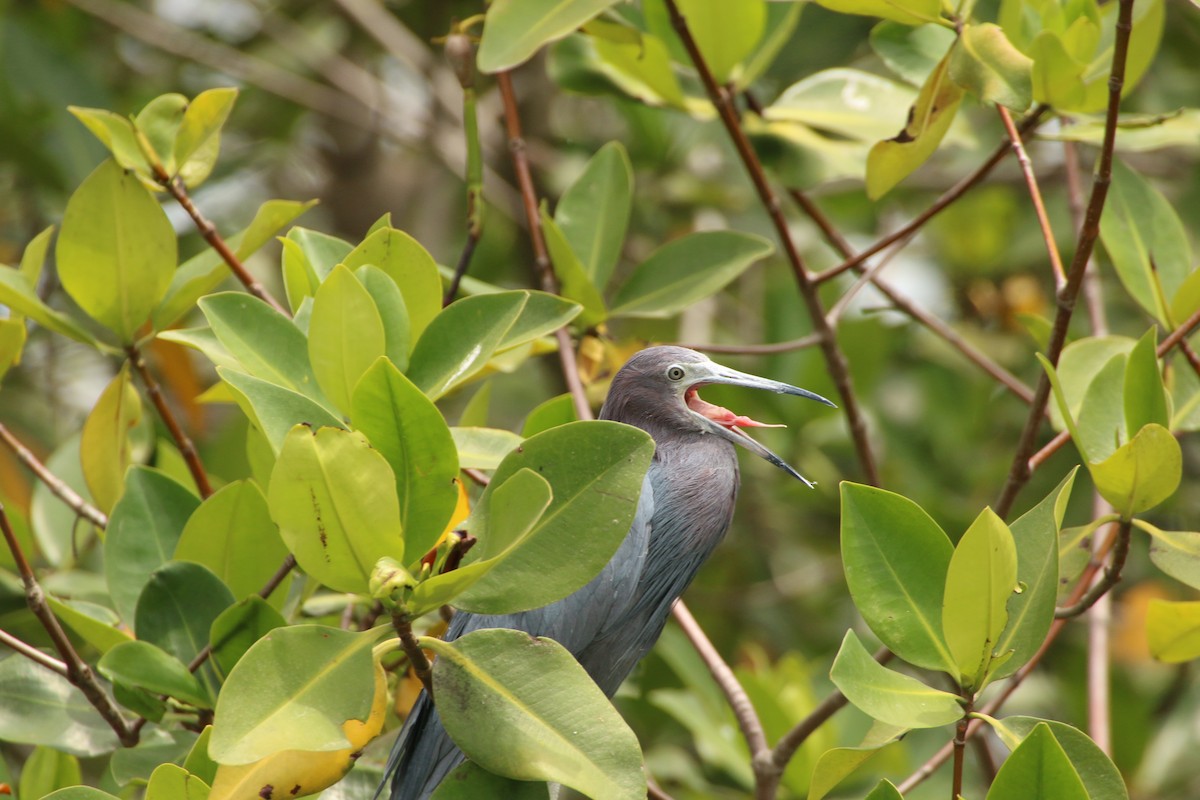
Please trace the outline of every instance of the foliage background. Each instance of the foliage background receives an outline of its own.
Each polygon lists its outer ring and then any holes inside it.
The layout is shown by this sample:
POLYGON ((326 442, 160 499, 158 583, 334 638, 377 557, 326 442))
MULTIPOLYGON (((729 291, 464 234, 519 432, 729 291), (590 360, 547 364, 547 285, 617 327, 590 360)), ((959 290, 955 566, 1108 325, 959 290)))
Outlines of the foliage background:
MULTIPOLYGON (((166 0, 129 6, 152 14, 153 25, 113 17, 128 6, 109 0, 0 2, 0 263, 16 263, 30 237, 58 219, 70 194, 105 152, 65 109, 69 104, 132 112, 162 92, 195 93, 230 80, 220 67, 236 55, 249 63, 215 174, 195 197, 221 230, 235 230, 269 197, 321 199, 302 224, 357 241, 385 211, 445 265, 459 256, 465 219, 458 87, 431 41, 481 8, 474 2, 391 3, 406 35, 396 59, 345 11, 355 3, 166 0), (184 51, 192 37, 203 37, 207 49, 184 51)), ((743 458, 742 493, 731 534, 686 597, 721 652, 748 671, 789 670, 798 708, 828 690, 827 668, 846 628, 856 625, 838 555, 838 481, 862 478, 841 418, 780 398, 714 390, 710 399, 756 418, 789 424, 760 438, 819 484, 812 492, 763 462, 743 458)), ((936 338, 865 292, 838 329, 881 461, 881 484, 914 500, 955 536, 996 496, 1026 409, 936 338)), ((602 143, 619 139, 631 154, 637 189, 622 270, 637 264, 662 242, 694 228, 730 228, 771 237, 769 222, 718 124, 608 96, 582 96, 557 87, 542 55, 515 73, 529 153, 541 195, 556 199, 602 143)), ((1039 377, 1022 315, 1053 315, 1053 286, 1042 241, 1019 173, 1011 157, 986 182, 933 221, 886 271, 893 282, 1031 385, 1039 377)), ((1157 664, 1149 656, 1141 624, 1148 598, 1196 599, 1194 592, 1161 577, 1140 538, 1112 609, 1112 751, 1138 797, 1187 798, 1200 793, 1186 744, 1199 737, 1200 692, 1185 668, 1157 664)), ((730 289, 670 320, 613 323, 612 338, 621 353, 650 341, 741 344, 795 340, 810 330, 787 267, 777 256, 744 274, 730 289)), ((618 702, 642 739, 653 773, 684 797, 742 796, 723 764, 736 759, 736 736, 701 736, 651 704, 654 690, 677 687, 695 656, 671 633, 618 702)), ((113 373, 113 364, 84 347, 38 332, 0 394, 0 419, 45 456, 77 429, 113 373)), ((915 215, 1002 139, 1003 132, 989 108, 967 108, 970 146, 950 147, 880 202, 868 202, 858 181, 838 181, 820 187, 815 196, 859 246, 915 215)), ((532 256, 510 169, 494 85, 480 80, 480 120, 486 165, 486 227, 470 273, 510 287, 529 287, 532 256)), ((835 66, 882 70, 866 39, 875 19, 839 15, 810 4, 782 53, 754 89, 768 99, 802 76, 835 66)), ((194 398, 215 376, 160 342, 153 359, 215 475, 244 472, 244 454, 232 446, 244 422, 227 407, 198 404, 194 398)), ((1158 113, 1196 104, 1200 14, 1182 1, 1168 3, 1164 40, 1154 66, 1122 110, 1158 113)), ((1088 725, 1084 691, 1085 627, 1076 623, 1008 708, 1088 725)), ((1127 157, 1165 193, 1191 231, 1200 217, 1200 122, 1192 111, 1189 143, 1127 157)), ((544 357, 511 374, 491 378, 489 425, 516 430, 530 409, 561 389, 556 359, 544 357)), ((835 395, 817 350, 766 356, 716 355, 731 366, 835 395)), ((1060 244, 1069 252, 1072 238, 1060 143, 1038 140, 1029 144, 1060 244)), ((1195 441, 1184 438, 1185 485, 1152 519, 1165 530, 1192 530, 1200 510, 1195 441)), ((1148 326, 1100 254, 1100 280, 1113 332, 1138 337, 1148 326)), ((6 451, 0 453, 0 497, 17 518, 29 515, 33 483, 6 451)), ((1069 446, 1038 471, 1018 502, 1019 511, 1046 495, 1078 459, 1069 446)), ((941 733, 915 733, 882 773, 900 779, 942 743, 941 733)), ((837 263, 811 224, 793 213, 793 233, 814 269, 837 263)), ((251 261, 257 276, 277 287, 278 248, 270 244, 251 261)), ((205 247, 184 216, 171 208, 184 258, 205 247)), ((867 718, 848 709, 827 744, 852 740, 867 718)), ((1091 518, 1087 475, 1080 475, 1068 520, 1091 518)), ((5 627, 24 605, 19 591, 0 591, 0 623, 5 627)), ((443 404, 452 421, 472 393, 468 389, 443 404)), ((44 288, 53 305, 70 302, 52 284, 44 288)), ((936 780, 911 796, 944 796, 936 780)), ((731 723, 717 715, 695 723, 698 729, 731 723)), ((17 762, 23 749, 5 745, 3 756, 17 762)))

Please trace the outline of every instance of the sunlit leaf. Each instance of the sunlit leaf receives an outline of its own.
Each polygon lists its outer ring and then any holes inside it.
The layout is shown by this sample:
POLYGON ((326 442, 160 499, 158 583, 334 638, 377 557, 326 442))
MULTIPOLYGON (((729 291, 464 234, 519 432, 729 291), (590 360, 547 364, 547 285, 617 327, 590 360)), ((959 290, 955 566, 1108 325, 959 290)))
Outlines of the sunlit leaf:
POLYGON ((1150 600, 1146 620, 1146 628, 1150 652, 1156 659, 1168 663, 1181 663, 1200 658, 1200 602, 1171 602, 1155 598, 1150 600))
POLYGON ((314 298, 308 333, 308 354, 314 375, 323 392, 339 410, 346 414, 350 412, 352 393, 362 375, 385 351, 385 331, 382 319, 370 294, 347 268, 338 265, 318 288, 314 298))
POLYGON ((911 26, 885 20, 873 27, 870 36, 871 47, 890 69, 907 82, 915 86, 921 86, 955 42, 954 32, 940 25, 930 24, 911 26))
POLYGON ((1190 531, 1171 531, 1163 530, 1141 519, 1134 519, 1132 523, 1153 537, 1150 544, 1150 556, 1153 563, 1170 576, 1194 588, 1200 589, 1200 532, 1190 531))
POLYGON ((567 35, 614 4, 617 0, 495 0, 488 9, 478 56, 478 66, 481 72, 492 73, 515 67, 530 58, 540 47, 567 35))
POLYGON ((818 0, 819 4, 829 9, 840 13, 871 16, 893 21, 908 25, 917 25, 936 21, 940 16, 942 5, 935 0, 818 0))
POLYGON ((80 444, 80 452, 84 477, 97 507, 107 514, 123 493, 125 472, 132 462, 132 450, 129 434, 141 419, 142 413, 141 399, 132 383, 128 365, 126 363, 101 394, 83 426, 80 444))
POLYGON ((1010 43, 1001 28, 991 23, 965 25, 950 59, 949 73, 952 80, 971 94, 985 102, 995 103, 1019 112, 1028 108, 1032 101, 1031 67, 1033 61, 1010 43))
POLYGON ((1174 494, 1182 478, 1182 456, 1179 444, 1167 429, 1155 424, 1148 424, 1131 441, 1121 447, 1103 462, 1088 464, 1098 492, 1126 519, 1156 506, 1174 494))
POLYGON ((891 725, 910 728, 939 727, 956 721, 964 715, 959 698, 955 695, 929 687, 916 679, 888 669, 875 661, 851 629, 846 635, 831 670, 830 677, 834 683, 856 707, 874 718, 891 725))
POLYGON ((494 294, 465 297, 452 304, 436 317, 414 348, 408 373, 409 379, 434 401, 479 371, 496 351, 528 301, 528 292, 513 291, 494 294))
POLYGON ((505 456, 522 442, 522 437, 507 430, 488 428, 471 428, 455 427, 450 429, 458 455, 460 468, 466 468, 493 470, 497 468, 505 456))
MULTIPOLYGON (((411 337, 416 341, 441 309, 442 285, 435 261, 425 248, 406 232, 384 227, 372 233, 341 260, 352 272, 367 264, 374 265, 391 277, 400 290, 408 314, 411 337)), ((328 273, 318 269, 317 273, 323 281, 328 273)))
POLYGON ((193 705, 205 708, 211 707, 212 701, 197 679, 182 662, 146 641, 130 641, 118 645, 106 653, 97 664, 98 671, 112 682, 140 688, 159 694, 165 694, 193 705))
POLYGON ((1089 796, 1082 782, 1063 749, 1047 726, 1040 724, 1028 735, 1003 764, 987 794, 987 800, 1088 800, 1089 796))

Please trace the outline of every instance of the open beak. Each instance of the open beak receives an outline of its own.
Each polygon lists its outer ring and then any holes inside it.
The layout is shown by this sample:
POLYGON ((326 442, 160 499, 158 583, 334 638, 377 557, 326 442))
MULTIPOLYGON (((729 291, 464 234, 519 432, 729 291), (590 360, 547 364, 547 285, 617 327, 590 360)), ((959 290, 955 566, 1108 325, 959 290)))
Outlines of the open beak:
POLYGON ((737 415, 724 408, 706 402, 699 397, 696 389, 711 384, 724 384, 757 389, 807 398, 836 408, 835 404, 822 396, 801 388, 741 372, 710 362, 703 374, 698 376, 685 391, 684 400, 689 409, 698 416, 704 419, 712 432, 732 442, 745 448, 783 470, 812 488, 816 485, 804 477, 769 449, 746 434, 742 429, 746 427, 783 427, 761 423, 747 417, 737 415))

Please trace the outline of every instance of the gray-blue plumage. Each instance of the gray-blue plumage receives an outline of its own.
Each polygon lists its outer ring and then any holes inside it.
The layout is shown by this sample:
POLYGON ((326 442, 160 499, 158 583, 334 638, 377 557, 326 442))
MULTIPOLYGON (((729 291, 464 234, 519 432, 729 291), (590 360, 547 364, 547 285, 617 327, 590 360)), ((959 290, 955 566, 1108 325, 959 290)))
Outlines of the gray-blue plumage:
MULTIPOLYGON (((654 347, 636 354, 616 375, 599 418, 631 424, 646 430, 657 444, 629 534, 601 573, 579 591, 547 607, 511 615, 493 616, 457 613, 445 637, 449 641, 481 628, 511 628, 554 639, 572 653, 606 695, 611 696, 660 636, 671 607, 727 532, 740 480, 733 443, 740 444, 804 480, 773 454, 736 429, 750 420, 731 421, 733 414, 697 399, 695 388, 712 383, 727 383, 809 397, 833 405, 810 392, 723 368, 695 351, 674 347, 654 347)), ((391 779, 390 800, 424 800, 464 757, 445 732, 427 695, 422 694, 400 734, 386 770, 391 779)))

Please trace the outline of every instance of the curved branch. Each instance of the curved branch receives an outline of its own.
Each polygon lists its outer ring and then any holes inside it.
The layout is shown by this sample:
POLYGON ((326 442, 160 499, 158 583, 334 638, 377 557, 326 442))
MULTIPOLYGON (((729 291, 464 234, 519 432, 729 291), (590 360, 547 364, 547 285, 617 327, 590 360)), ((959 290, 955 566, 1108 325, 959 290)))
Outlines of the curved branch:
POLYGON ((61 500, 79 516, 102 529, 107 527, 108 519, 106 515, 88 502, 60 478, 53 473, 34 455, 32 451, 13 435, 7 427, 0 422, 0 439, 17 457, 29 469, 44 483, 51 492, 61 500))

